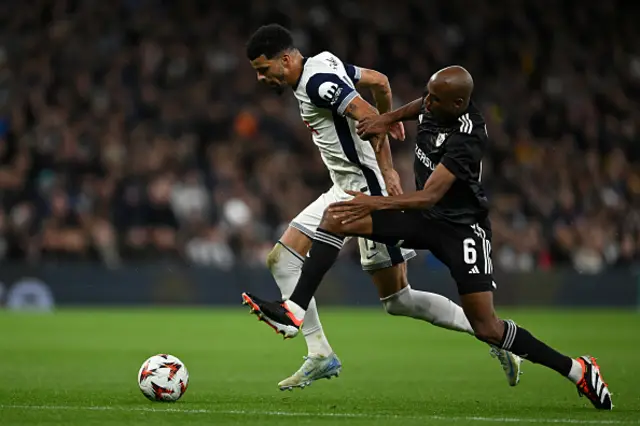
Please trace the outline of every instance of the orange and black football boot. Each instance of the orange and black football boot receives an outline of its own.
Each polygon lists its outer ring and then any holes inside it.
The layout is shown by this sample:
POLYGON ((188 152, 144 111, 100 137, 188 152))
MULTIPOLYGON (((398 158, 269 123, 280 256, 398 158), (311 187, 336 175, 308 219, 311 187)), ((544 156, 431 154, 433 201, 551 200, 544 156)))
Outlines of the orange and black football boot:
POLYGON ((272 328, 278 333, 284 336, 285 339, 295 337, 299 332, 303 321, 296 318, 294 314, 289 310, 284 301, 274 302, 269 302, 261 299, 248 293, 242 293, 243 303, 249 306, 252 314, 256 315, 260 321, 264 322, 272 328))
POLYGON ((613 407, 611 395, 608 387, 601 374, 595 358, 590 356, 582 356, 576 359, 581 364, 583 371, 583 376, 576 385, 580 396, 586 396, 596 409, 611 410, 613 407))

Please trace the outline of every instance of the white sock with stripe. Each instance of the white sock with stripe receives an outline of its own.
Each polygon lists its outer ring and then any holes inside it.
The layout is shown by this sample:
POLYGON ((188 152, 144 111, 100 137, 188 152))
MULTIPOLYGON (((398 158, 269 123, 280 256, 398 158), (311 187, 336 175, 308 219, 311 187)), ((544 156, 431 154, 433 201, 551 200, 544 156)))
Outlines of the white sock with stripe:
MULTIPOLYGON (((278 241, 269 255, 267 264, 281 292, 283 299, 287 299, 293 291, 297 283, 301 273, 302 266, 304 261, 302 257, 293 250, 278 241)), ((333 351, 323 331, 322 325, 320 321, 315 299, 312 299, 310 304, 304 315, 304 322, 301 330, 305 338, 307 345, 309 354, 316 354, 326 356, 330 355, 333 351)))

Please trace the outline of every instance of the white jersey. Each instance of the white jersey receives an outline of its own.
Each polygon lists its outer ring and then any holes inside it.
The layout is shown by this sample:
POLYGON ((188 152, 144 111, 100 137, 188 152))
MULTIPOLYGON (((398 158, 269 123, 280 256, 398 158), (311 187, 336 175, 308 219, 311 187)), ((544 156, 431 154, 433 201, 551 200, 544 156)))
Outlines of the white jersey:
MULTIPOLYGON (((295 217, 289 225, 313 239, 326 209, 330 204, 352 198, 345 190, 359 191, 375 195, 387 195, 385 184, 376 160, 375 153, 370 143, 359 138, 355 130, 356 125, 355 121, 343 115, 348 105, 358 94, 354 86, 360 79, 360 69, 352 65, 344 64, 335 56, 327 51, 313 57, 305 59, 302 73, 294 91, 299 104, 302 119, 312 133, 312 137, 329 172, 334 185, 295 217)), ((358 238, 362 267, 366 270, 377 270, 402 263, 416 255, 415 251, 385 245, 358 238)))
POLYGON ((352 65, 344 64, 334 55, 328 52, 323 52, 315 56, 305 59, 301 76, 294 90, 299 106, 302 119, 312 133, 312 137, 330 174, 333 183, 338 189, 364 192, 374 195, 387 195, 386 189, 371 142, 361 140, 356 132, 356 122, 343 114, 347 106, 358 94, 354 86, 360 78, 360 69, 352 65))

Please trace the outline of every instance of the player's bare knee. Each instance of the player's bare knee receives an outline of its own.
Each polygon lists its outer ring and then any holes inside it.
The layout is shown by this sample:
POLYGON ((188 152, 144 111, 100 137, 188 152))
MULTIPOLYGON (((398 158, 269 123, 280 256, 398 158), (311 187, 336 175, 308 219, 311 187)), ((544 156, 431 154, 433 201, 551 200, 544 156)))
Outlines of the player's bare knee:
POLYGON ((476 338, 484 342, 497 345, 501 342, 504 332, 504 326, 501 321, 496 318, 486 321, 470 321, 476 338))

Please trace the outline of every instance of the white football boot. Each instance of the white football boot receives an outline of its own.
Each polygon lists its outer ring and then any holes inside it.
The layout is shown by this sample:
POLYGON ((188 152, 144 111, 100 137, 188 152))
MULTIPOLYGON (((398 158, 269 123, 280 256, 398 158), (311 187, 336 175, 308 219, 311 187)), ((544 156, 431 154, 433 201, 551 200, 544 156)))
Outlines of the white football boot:
POLYGON ((522 375, 521 366, 523 360, 522 358, 508 351, 493 346, 490 352, 493 357, 498 359, 504 371, 510 386, 516 386, 519 382, 521 373, 522 375))
POLYGON ((280 390, 293 390, 293 388, 304 388, 309 385, 314 381, 325 378, 330 379, 333 377, 338 377, 342 367, 339 359, 334 353, 328 356, 316 355, 309 355, 304 357, 304 362, 300 368, 291 376, 281 381, 278 385, 280 390))

